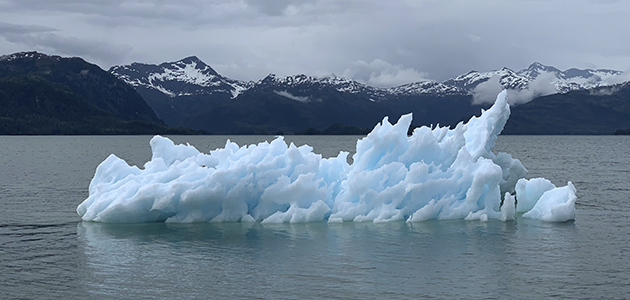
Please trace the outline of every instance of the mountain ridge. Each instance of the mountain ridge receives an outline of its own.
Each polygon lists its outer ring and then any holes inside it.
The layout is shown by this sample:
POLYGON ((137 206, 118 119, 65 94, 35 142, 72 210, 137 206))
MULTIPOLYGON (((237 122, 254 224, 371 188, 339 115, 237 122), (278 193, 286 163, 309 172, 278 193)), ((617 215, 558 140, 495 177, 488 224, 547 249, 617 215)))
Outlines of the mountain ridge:
MULTIPOLYGON (((488 72, 472 71, 441 82, 431 81, 415 82, 389 88, 375 87, 350 79, 333 75, 318 77, 301 74, 285 76, 270 74, 257 81, 240 81, 222 76, 196 57, 192 56, 181 60, 157 65, 137 64, 111 67, 110 72, 134 86, 161 119, 171 126, 181 126, 224 134, 234 133, 247 134, 304 132, 308 128, 322 132, 331 124, 340 123, 361 128, 371 127, 388 114, 392 120, 410 112, 414 113, 414 126, 441 124, 451 126, 476 114, 482 109, 488 107, 500 89, 523 91, 526 96, 536 97, 606 86, 608 80, 623 73, 612 70, 569 69, 565 71, 535 62, 525 69, 514 71, 506 67, 488 72), (488 93, 489 101, 477 101, 478 92, 489 85, 493 87, 488 93)), ((516 105, 523 105, 521 94, 516 105)))
POLYGON ((132 87, 101 68, 78 57, 66 58, 32 51, 0 56, 0 130, 0 134, 140 134, 176 132, 186 132, 186 130, 169 130, 142 97, 132 87))
POLYGON ((327 84, 336 87, 339 92, 352 93, 368 93, 374 101, 384 101, 388 97, 406 95, 430 95, 435 96, 472 95, 475 88, 495 77, 499 77, 499 82, 503 89, 523 90, 528 88, 539 76, 548 75, 547 82, 558 93, 563 93, 574 90, 579 90, 611 85, 609 81, 612 77, 623 75, 621 71, 602 69, 579 69, 573 68, 562 71, 554 67, 535 62, 527 68, 518 71, 514 71, 506 67, 499 69, 485 72, 471 71, 440 82, 428 80, 429 81, 412 82, 398 86, 386 88, 372 86, 350 79, 333 75, 320 77, 298 74, 279 77, 272 73, 257 81, 243 81, 229 78, 219 74, 196 56, 191 56, 174 62, 165 62, 158 65, 135 63, 128 65, 113 66, 108 71, 133 86, 143 85, 147 88, 153 88, 171 97, 181 96, 181 88, 167 88, 175 81, 185 84, 195 85, 207 88, 212 87, 221 87, 210 89, 198 89, 194 91, 186 91, 187 95, 206 93, 229 93, 234 98, 256 85, 267 84, 272 81, 277 84, 296 85, 303 85, 309 82, 313 84, 327 84), (210 75, 201 72, 199 76, 172 76, 178 73, 182 74, 182 65, 189 69, 194 69, 198 65, 202 65, 212 71, 210 75), (133 70, 139 66, 148 69, 160 68, 161 73, 153 72, 143 77, 141 73, 133 70))
POLYGON ((386 116, 394 120, 407 113, 414 113, 413 126, 453 126, 478 114, 491 103, 475 102, 477 93, 484 90, 488 96, 496 97, 496 89, 508 88, 515 96, 532 95, 533 101, 513 105, 513 116, 506 126, 506 134, 611 134, 617 130, 630 127, 629 83, 610 85, 622 72, 612 70, 568 69, 564 71, 535 62, 520 72, 505 68, 488 72, 472 71, 444 82, 422 81, 389 88, 374 87, 351 79, 335 76, 314 77, 302 74, 287 76, 268 75, 257 81, 240 81, 223 76, 194 55, 175 62, 154 65, 138 63, 113 67, 106 71, 77 57, 65 58, 32 52, 23 52, 0 56, 0 101, 5 109, 0 110, 0 133, 53 134, 93 134, 138 132, 137 127, 149 132, 161 127, 157 123, 202 130, 212 134, 273 134, 365 132, 365 128, 371 128, 386 116), (553 88, 554 92, 545 94, 531 90, 541 86, 545 89, 553 88))

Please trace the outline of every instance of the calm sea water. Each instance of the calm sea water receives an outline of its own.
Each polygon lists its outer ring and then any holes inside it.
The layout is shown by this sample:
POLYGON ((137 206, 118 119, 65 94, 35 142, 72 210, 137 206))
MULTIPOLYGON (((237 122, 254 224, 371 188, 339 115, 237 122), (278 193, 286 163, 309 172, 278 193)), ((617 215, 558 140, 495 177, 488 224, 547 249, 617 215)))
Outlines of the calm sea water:
MULTIPOLYGON (((546 177, 559 186, 571 179, 578 189, 575 222, 555 224, 523 219, 512 222, 442 221, 409 224, 402 222, 384 224, 358 223, 333 224, 319 223, 269 225, 256 224, 102 224, 81 222, 74 208, 87 197, 87 187, 97 165, 112 152, 132 164, 141 165, 150 158, 149 136, 14 137, 0 135, 0 299, 166 299, 412 299, 416 298, 519 299, 622 299, 630 296, 630 137, 608 136, 501 136, 494 150, 507 152, 520 159, 530 172, 528 177, 546 177)), ((335 155, 341 150, 353 151, 357 137, 289 137, 298 145, 306 143, 325 156, 335 155)), ((228 137, 216 136, 172 136, 176 142, 189 142, 204 152, 223 146, 228 137)), ((272 137, 230 137, 240 145, 255 143, 272 137)))

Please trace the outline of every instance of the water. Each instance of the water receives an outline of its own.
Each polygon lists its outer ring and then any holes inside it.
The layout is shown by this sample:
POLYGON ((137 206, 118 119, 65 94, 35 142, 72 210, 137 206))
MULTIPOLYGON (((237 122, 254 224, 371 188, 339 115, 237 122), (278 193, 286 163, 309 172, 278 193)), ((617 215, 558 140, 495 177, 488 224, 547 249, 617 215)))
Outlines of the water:
MULTIPOLYGON (((140 166, 150 158, 149 136, 103 137, 26 137, 0 136, 0 299, 145 299, 150 298, 211 299, 315 299, 506 298, 529 299, 554 298, 590 299, 595 298, 624 299, 630 292, 630 227, 627 220, 630 215, 630 137, 611 136, 501 136, 495 149, 507 152, 520 159, 530 172, 528 177, 544 177, 561 186, 572 180, 578 189, 575 222, 556 224, 523 219, 508 223, 498 222, 434 221, 410 224, 399 222, 383 224, 361 223, 328 224, 324 223, 288 224, 112 224, 82 223, 74 210, 87 196, 87 187, 97 165, 111 153, 140 166)), ((335 155, 341 149, 352 151, 357 137, 286 137, 299 145, 307 143, 324 156, 335 155)), ((177 142, 189 142, 204 152, 225 145, 226 136, 172 137, 177 142)), ((273 137, 230 137, 241 146, 273 137)))

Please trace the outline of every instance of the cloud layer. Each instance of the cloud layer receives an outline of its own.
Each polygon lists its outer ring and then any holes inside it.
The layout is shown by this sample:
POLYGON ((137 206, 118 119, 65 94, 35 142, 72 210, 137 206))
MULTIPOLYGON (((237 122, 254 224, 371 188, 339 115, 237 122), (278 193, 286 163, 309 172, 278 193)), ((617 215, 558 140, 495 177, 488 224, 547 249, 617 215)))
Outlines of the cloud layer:
POLYGON ((630 1, 556 0, 497 0, 479 1, 457 0, 382 1, 372 0, 235 0, 160 0, 82 0, 0 0, 0 49, 6 54, 19 51, 36 50, 52 54, 84 57, 106 69, 113 65, 135 62, 157 63, 176 60, 195 54, 223 74, 238 79, 257 80, 270 73, 289 75, 301 73, 318 76, 334 73, 379 86, 392 86, 422 79, 443 80, 473 70, 486 71, 503 67, 520 69, 537 60, 561 68, 606 68, 623 70, 630 69, 630 40, 623 38, 630 22, 625 15, 630 9, 630 1))
POLYGON ((393 65, 381 59, 376 59, 368 63, 361 60, 357 61, 349 68, 345 70, 342 74, 344 77, 351 78, 372 86, 385 87, 390 87, 397 86, 412 82, 416 82, 429 80, 426 73, 421 73, 412 68, 406 68, 401 65, 393 65))

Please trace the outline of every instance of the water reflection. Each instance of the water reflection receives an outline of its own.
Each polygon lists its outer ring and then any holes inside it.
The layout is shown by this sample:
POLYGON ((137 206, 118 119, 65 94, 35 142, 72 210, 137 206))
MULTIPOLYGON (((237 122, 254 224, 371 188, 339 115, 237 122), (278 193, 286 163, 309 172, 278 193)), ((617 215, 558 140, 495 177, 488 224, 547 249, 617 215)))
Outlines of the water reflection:
POLYGON ((514 222, 435 221, 420 223, 393 222, 384 224, 362 223, 328 224, 324 222, 297 224, 224 223, 180 224, 153 223, 149 224, 107 224, 83 222, 78 224, 79 244, 85 256, 86 265, 83 283, 96 295, 127 298, 139 296, 163 297, 167 295, 188 298, 214 296, 218 297, 247 298, 254 296, 262 298, 299 298, 308 292, 309 297, 320 298, 342 297, 369 298, 451 297, 465 295, 473 297, 505 297, 515 292, 524 292, 531 288, 522 282, 533 283, 542 276, 558 279, 565 284, 579 284, 562 275, 576 272, 571 256, 575 227, 574 223, 556 224, 520 219, 514 222), (541 263, 550 267, 540 269, 541 263))
MULTIPOLYGON (((576 222, 553 224, 524 219, 506 223, 494 222, 437 221, 409 224, 400 222, 383 224, 359 223, 330 224, 322 223, 269 225, 253 224, 111 224, 77 223, 76 205, 87 197, 87 187, 97 165, 113 152, 130 163, 142 166, 150 157, 148 142, 151 136, 81 137, 60 137, 0 136, 0 294, 2 299, 30 299, 53 298, 65 299, 230 298, 294 298, 348 298, 413 299, 434 297, 452 299, 470 298, 591 299, 597 298, 624 299, 630 292, 630 243, 628 225, 630 183, 628 177, 630 137, 499 136, 495 150, 510 153, 530 170, 529 177, 544 177, 561 186, 571 179, 578 189, 576 222)), ((226 137, 188 136, 182 138, 205 152, 225 144, 226 137)), ((316 153, 352 151, 356 138, 338 140, 351 146, 331 147, 327 136, 321 144, 308 140, 316 153)), ((251 142, 238 140, 240 145, 251 142)))

